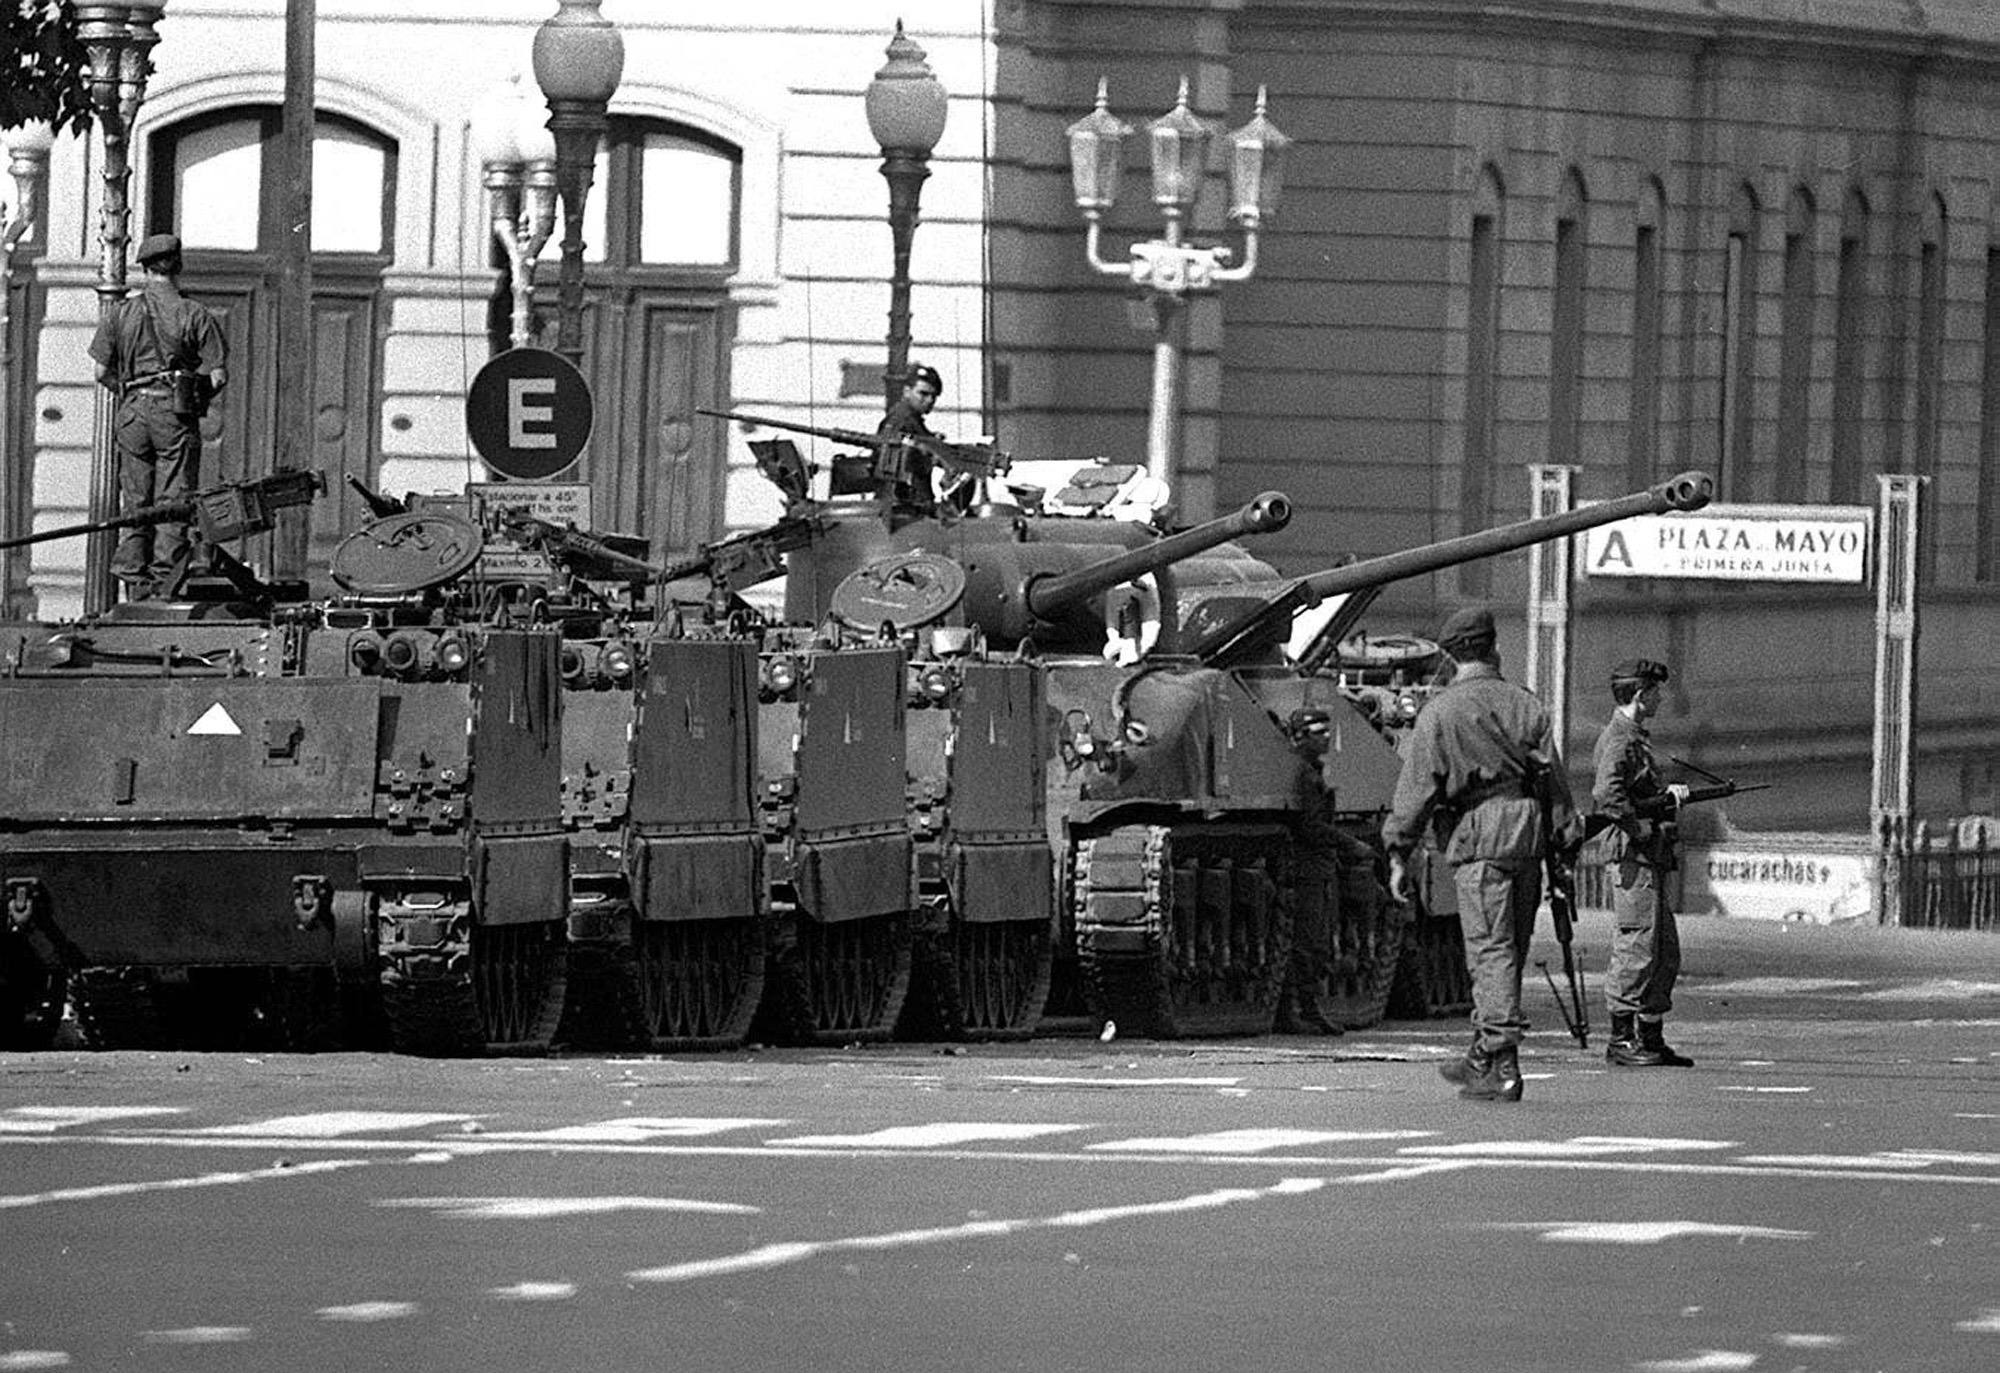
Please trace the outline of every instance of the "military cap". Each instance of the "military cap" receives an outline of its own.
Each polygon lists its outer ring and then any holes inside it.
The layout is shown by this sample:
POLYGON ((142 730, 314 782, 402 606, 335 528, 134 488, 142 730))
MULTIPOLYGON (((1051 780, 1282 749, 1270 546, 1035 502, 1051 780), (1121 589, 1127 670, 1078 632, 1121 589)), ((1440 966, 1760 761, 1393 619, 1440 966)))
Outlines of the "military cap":
POLYGON ((923 364, 913 364, 908 371, 905 384, 912 385, 922 382, 932 387, 941 396, 943 389, 941 377, 936 368, 923 364))
POLYGON ((1611 670, 1611 680, 1613 684, 1630 681, 1651 684, 1663 684, 1669 680, 1670 675, 1668 667, 1661 662, 1644 658, 1632 658, 1618 662, 1611 670))
POLYGON ((170 233, 157 233, 148 236, 141 242, 136 254, 136 260, 143 265, 148 265, 160 260, 179 258, 182 254, 182 243, 178 236, 170 233))
POLYGON ((1491 612, 1483 608, 1460 609, 1445 620, 1439 634, 1439 644, 1448 651, 1458 647, 1492 643, 1495 637, 1495 626, 1491 612))

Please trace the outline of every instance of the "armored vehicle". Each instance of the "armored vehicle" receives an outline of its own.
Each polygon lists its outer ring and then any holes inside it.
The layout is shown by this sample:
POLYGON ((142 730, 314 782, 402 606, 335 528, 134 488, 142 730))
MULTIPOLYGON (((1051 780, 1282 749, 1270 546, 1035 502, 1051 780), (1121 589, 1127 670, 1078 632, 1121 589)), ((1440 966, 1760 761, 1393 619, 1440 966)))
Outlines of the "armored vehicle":
POLYGON ((0 868, 13 936, 32 951, 37 969, 64 976, 82 1033, 93 1047, 259 1044, 294 1048, 367 1041, 378 1027, 398 1049, 426 1054, 546 1048, 561 1010, 565 863, 559 804, 558 638, 549 629, 481 618, 449 592, 480 552, 477 528, 445 511, 379 518, 337 549, 332 571, 344 594, 324 603, 305 600, 303 587, 266 585, 224 551, 225 542, 270 530, 273 510, 310 501, 323 485, 316 473, 284 473, 47 537, 151 519, 194 519, 193 559, 157 595, 73 624, 9 626, 0 665, 0 744, 15 761, 0 786, 0 868))

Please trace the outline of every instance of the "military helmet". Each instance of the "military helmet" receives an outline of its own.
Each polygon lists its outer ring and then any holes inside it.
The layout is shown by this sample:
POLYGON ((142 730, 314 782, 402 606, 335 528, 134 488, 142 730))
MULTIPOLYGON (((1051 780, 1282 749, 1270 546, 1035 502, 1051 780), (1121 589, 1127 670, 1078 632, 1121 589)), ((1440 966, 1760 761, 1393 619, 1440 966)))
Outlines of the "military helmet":
POLYGON ((911 365, 906 374, 905 386, 926 382, 940 396, 943 390, 942 380, 938 370, 928 365, 919 363, 911 365))

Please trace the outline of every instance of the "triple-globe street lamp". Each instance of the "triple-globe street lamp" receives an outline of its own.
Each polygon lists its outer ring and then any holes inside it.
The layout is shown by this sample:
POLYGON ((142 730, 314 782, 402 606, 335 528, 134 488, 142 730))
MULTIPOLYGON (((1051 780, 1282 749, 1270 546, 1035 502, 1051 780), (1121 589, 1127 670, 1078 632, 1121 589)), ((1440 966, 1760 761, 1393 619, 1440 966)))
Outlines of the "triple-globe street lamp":
POLYGON ((557 199, 556 144, 542 111, 526 97, 518 74, 483 99, 471 114, 472 147, 481 164, 492 233, 503 249, 508 263, 511 299, 510 346, 518 349, 530 343, 534 265, 554 230, 557 199))
MULTIPOLYGON (((2 134, 16 191, 12 206, 0 206, 0 538, 27 532, 15 526, 26 505, 23 499, 27 463, 17 460, 13 443, 19 426, 12 386, 15 362, 11 308, 13 254, 39 219, 54 128, 47 121, 30 121, 2 134)), ((32 611, 27 599, 29 556, 26 548, 0 550, 0 619, 27 619, 32 611)))
POLYGON ((1182 78, 1175 109, 1147 125, 1154 202, 1164 219, 1164 237, 1131 244, 1127 263, 1108 262, 1101 254, 1102 219, 1116 202, 1123 140, 1135 131, 1109 112, 1107 84, 1100 78, 1094 111, 1067 128, 1075 201, 1087 222, 1086 258, 1098 273, 1126 278, 1145 295, 1153 313, 1155 334, 1154 367, 1147 449, 1149 475, 1171 485, 1178 439, 1180 356, 1173 329, 1188 295, 1249 278, 1256 269, 1259 228, 1274 215, 1280 191, 1283 153, 1291 141, 1266 118, 1266 91, 1260 86, 1253 119, 1227 136, 1232 191, 1228 216, 1244 233, 1243 263, 1232 267, 1233 252, 1225 246, 1187 243, 1184 226, 1198 199, 1217 127, 1190 111, 1188 81, 1182 78))

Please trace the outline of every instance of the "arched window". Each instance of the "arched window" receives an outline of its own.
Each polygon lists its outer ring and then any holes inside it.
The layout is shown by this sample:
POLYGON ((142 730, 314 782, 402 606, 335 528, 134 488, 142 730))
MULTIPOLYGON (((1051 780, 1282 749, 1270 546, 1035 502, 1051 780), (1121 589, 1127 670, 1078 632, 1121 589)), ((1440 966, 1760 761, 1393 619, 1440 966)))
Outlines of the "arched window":
MULTIPOLYGON (((177 232, 190 252, 209 250, 252 252, 270 250, 282 243, 282 197, 268 180, 277 175, 279 112, 276 106, 245 106, 181 121, 153 137, 148 221, 149 231, 177 232)), ((396 144, 364 126, 337 115, 322 113, 315 118, 311 242, 314 254, 388 256, 393 239, 396 144)))
POLYGON ((586 259, 625 268, 733 270, 737 259, 741 153, 736 147, 695 130, 658 121, 613 117, 599 155, 594 194, 586 206, 586 259))
POLYGON ((1548 447, 1551 462, 1572 466, 1580 461, 1587 322, 1588 196, 1580 174, 1573 168, 1565 178, 1559 195, 1554 230, 1549 394, 1550 424, 1548 447))
POLYGON ((1664 191, 1658 179, 1648 178, 1637 198, 1634 212, 1631 391, 1626 465, 1628 489, 1643 489, 1655 480, 1662 380, 1663 258, 1661 227, 1664 221, 1664 191))
POLYGON ((1817 215, 1810 192, 1803 187, 1795 189, 1788 204, 1783 254, 1778 422, 1773 497, 1780 502, 1797 503, 1806 499, 1806 472, 1810 438, 1817 295, 1815 240, 1817 215))
POLYGON ((1872 326, 1868 266, 1871 230, 1870 205, 1859 190, 1850 192, 1843 207, 1835 304, 1834 380, 1831 460, 1828 499, 1835 503, 1863 502, 1862 475, 1865 458, 1863 418, 1867 337, 1872 326))
MULTIPOLYGON (((1460 498, 1460 524, 1465 531, 1480 529, 1492 524, 1498 443, 1498 403, 1504 239, 1505 189, 1495 168, 1484 169, 1474 196, 1468 234, 1468 287, 1464 406, 1464 444, 1460 498)), ((1461 564, 1456 575, 1461 593, 1482 596, 1488 591, 1490 560, 1478 559, 1461 564)))
POLYGON ((1759 207, 1754 191, 1747 185, 1739 187, 1731 203, 1723 276, 1720 430, 1719 493, 1724 500, 1743 500, 1749 488, 1749 466, 1753 458, 1755 358, 1758 284, 1759 207))

